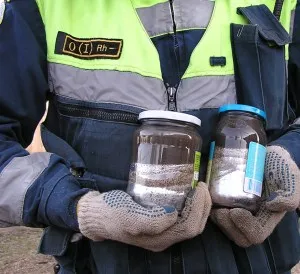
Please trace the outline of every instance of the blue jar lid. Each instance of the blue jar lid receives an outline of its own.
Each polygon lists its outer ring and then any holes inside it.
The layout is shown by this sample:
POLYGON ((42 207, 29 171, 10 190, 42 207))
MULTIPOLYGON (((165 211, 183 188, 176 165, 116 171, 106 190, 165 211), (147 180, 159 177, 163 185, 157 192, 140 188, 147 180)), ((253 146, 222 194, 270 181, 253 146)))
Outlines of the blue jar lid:
POLYGON ((227 104, 229 105, 224 105, 219 108, 219 113, 221 113, 229 111, 241 111, 255 114, 266 120, 266 113, 263 111, 257 108, 251 106, 239 104, 227 104))

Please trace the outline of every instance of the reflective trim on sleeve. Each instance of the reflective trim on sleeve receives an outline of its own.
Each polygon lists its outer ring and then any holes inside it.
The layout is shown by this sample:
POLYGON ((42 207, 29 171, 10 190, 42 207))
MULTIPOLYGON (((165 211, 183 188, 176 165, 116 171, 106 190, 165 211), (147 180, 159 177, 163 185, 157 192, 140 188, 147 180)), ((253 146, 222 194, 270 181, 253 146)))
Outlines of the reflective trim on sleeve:
POLYGON ((27 191, 30 187, 47 167, 49 165, 51 153, 46 153, 36 153, 23 157, 17 157, 12 160, 3 170, 0 174, 0 226, 17 225, 22 225, 22 220, 24 200, 26 195, 27 191))

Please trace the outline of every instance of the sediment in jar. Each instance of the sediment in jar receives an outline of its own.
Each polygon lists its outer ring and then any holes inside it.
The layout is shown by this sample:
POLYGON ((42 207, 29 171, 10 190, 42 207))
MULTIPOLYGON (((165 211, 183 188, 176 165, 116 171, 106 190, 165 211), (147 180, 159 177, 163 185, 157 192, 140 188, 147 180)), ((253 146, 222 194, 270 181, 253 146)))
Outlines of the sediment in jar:
POLYGON ((225 148, 216 146, 214 156, 211 172, 211 177, 209 187, 212 199, 215 206, 234 207, 242 207, 255 212, 260 197, 245 192, 244 188, 246 167, 247 163, 248 149, 243 149, 225 148))
POLYGON ((145 206, 153 206, 157 205, 164 206, 173 206, 180 212, 183 208, 188 193, 191 189, 194 171, 193 164, 171 165, 160 165, 144 164, 135 163, 131 167, 127 192, 133 197, 135 201, 145 206))

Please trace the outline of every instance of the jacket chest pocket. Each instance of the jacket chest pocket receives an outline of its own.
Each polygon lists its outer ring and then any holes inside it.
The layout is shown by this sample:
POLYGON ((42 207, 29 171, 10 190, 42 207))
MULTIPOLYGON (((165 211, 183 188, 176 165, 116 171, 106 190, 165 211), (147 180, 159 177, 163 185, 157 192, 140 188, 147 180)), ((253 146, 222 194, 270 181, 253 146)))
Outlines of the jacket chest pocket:
POLYGON ((250 105, 265 111, 267 115, 267 130, 274 130, 282 128, 287 121, 288 117, 287 86, 287 76, 285 54, 285 45, 291 42, 291 38, 277 19, 265 5, 259 5, 242 8, 238 8, 238 12, 248 19, 251 24, 245 25, 231 24, 231 38, 234 61, 235 74, 237 91, 237 99, 238 103, 250 105))

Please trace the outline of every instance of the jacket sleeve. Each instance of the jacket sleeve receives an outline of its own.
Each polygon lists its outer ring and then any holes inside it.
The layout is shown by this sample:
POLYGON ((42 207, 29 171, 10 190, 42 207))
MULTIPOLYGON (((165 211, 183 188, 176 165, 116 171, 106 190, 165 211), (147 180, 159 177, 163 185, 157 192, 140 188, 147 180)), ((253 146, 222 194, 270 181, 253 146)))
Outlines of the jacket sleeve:
POLYGON ((35 0, 12 0, 5 3, 5 8, 3 20, 0 24, 0 227, 14 225, 41 226, 53 225, 78 231, 78 224, 76 218, 76 201, 89 190, 80 188, 79 184, 71 174, 64 160, 55 155, 46 152, 30 154, 23 148, 28 146, 32 140, 34 131, 45 110, 45 105, 48 91, 47 74, 47 66, 45 30, 35 0))
POLYGON ((300 169, 300 0, 297 0, 297 5, 295 11, 295 15, 293 31, 293 39, 292 43, 289 48, 289 57, 288 71, 289 69, 288 78, 289 83, 288 87, 289 103, 290 109, 294 119, 286 133, 279 138, 275 141, 270 144, 274 145, 278 145, 288 150, 300 169))

